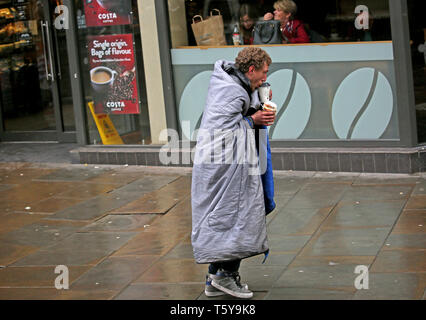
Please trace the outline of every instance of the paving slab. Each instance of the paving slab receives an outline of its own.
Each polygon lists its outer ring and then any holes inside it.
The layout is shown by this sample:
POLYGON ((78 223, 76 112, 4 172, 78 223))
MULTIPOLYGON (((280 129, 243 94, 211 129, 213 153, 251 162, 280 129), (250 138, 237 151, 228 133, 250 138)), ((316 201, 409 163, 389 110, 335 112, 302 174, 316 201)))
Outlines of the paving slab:
POLYGON ((414 195, 412 196, 411 196, 407 203, 406 208, 407 209, 413 209, 422 210, 426 209, 426 195, 414 195))
POLYGON ((189 283, 133 283, 116 296, 113 298, 116 300, 196 300, 204 289, 204 283, 195 283, 197 284, 189 283))
POLYGON ((369 186, 361 185, 359 186, 349 186, 341 200, 344 201, 353 200, 351 201, 374 200, 397 200, 408 199, 409 196, 414 186, 400 185, 373 185, 369 186))
POLYGON ((42 181, 66 181, 70 182, 75 181, 84 181, 90 178, 95 177, 103 173, 106 170, 102 168, 96 168, 92 167, 88 168, 74 167, 70 166, 66 168, 61 168, 56 170, 52 172, 38 177, 37 180, 42 181))
POLYGON ((153 264, 147 271, 134 281, 134 283, 140 283, 144 282, 151 283, 161 282, 172 283, 205 283, 205 276, 207 272, 207 265, 203 264, 198 264, 192 259, 160 259, 153 264))
POLYGON ((285 206, 270 222, 267 227, 268 235, 309 235, 314 233, 325 219, 332 209, 332 207, 316 208, 298 208, 285 206))
POLYGON ((160 256, 136 256, 132 257, 110 257, 104 260, 99 264, 93 267, 70 286, 70 290, 106 290, 117 291, 123 289, 148 269, 154 262, 160 258, 160 256))
MULTIPOLYGON (((191 202, 191 168, 162 168, 131 166, 42 165, 11 163, 0 163, 0 179, 7 176, 8 182, 0 181, 0 299, 52 299, 81 300, 138 299, 231 300, 235 298, 226 295, 212 299, 203 294, 208 264, 199 265, 194 261, 191 242, 192 215, 191 202), (54 267, 61 264, 70 268, 70 290, 58 290, 54 288, 54 267)), ((382 299, 424 299, 426 266, 424 228, 426 216, 426 175, 394 175, 317 172, 275 172, 275 193, 276 209, 266 217, 270 253, 265 262, 263 254, 242 260, 240 271, 241 278, 254 292, 254 299, 382 299), (354 268, 360 265, 369 267, 370 290, 356 290, 354 268)))
POLYGON ((316 172, 314 176, 310 179, 310 183, 341 183, 352 184, 357 180, 360 175, 360 173, 346 173, 326 172, 316 172))
POLYGON ((57 195, 58 197, 67 198, 71 198, 88 199, 96 196, 102 194, 106 194, 119 187, 119 185, 115 184, 88 183, 73 183, 67 191, 62 192, 57 195))
POLYGON ((190 242, 186 242, 183 240, 179 243, 173 248, 163 256, 163 259, 193 259, 193 250, 192 246, 190 242))
POLYGON ((0 241, 26 246, 46 247, 55 244, 78 231, 82 226, 81 224, 69 222, 58 221, 40 220, 42 221, 25 226, 13 231, 4 234, 0 234, 0 241))
MULTIPOLYGON (((55 266, 44 266, 38 267, 9 267, 0 269, 0 288, 19 288, 46 287, 55 288, 55 279, 59 276, 55 271, 55 266)), ((89 270, 90 266, 71 266, 68 268, 69 272, 69 284, 71 285, 76 279, 89 270)))
POLYGON ((95 265, 121 247, 137 234, 133 232, 89 232, 85 233, 76 233, 52 246, 38 251, 14 263, 13 266, 23 266, 64 265, 68 266, 75 265, 95 265))
POLYGON ((422 179, 418 181, 417 180, 416 185, 412 193, 414 195, 426 195, 426 183, 425 179, 422 179))
POLYGON ((251 266, 256 267, 266 266, 286 268, 293 260, 298 252, 285 253, 279 252, 273 251, 275 250, 271 250, 265 262, 263 263, 264 259, 264 255, 259 255, 242 260, 241 267, 247 266, 251 266))
MULTIPOLYGON (((188 233, 184 232, 180 233, 176 232, 164 233, 144 231, 136 236, 128 242, 122 247, 113 254, 113 256, 143 255, 164 255, 177 245, 188 233)), ((173 229, 169 230, 172 231, 173 229)))
POLYGON ((136 180, 143 178, 143 174, 136 174, 133 172, 122 172, 122 170, 105 170, 100 174, 89 178, 84 182, 92 183, 96 183, 113 184, 123 186, 128 184, 136 180))
POLYGON ((399 174, 383 174, 365 173, 361 173, 358 177, 354 182, 353 185, 389 185, 393 184, 398 185, 415 184, 423 179, 419 175, 399 174))
POLYGON ((297 252, 304 247, 306 243, 310 240, 311 236, 309 235, 290 236, 286 235, 277 235, 276 234, 268 236, 268 242, 271 252, 297 252))
POLYGON ((350 291, 340 290, 332 290, 312 288, 272 288, 264 298, 266 300, 350 300, 354 297, 354 292, 350 291))
POLYGON ((22 258, 35 252, 40 249, 39 247, 31 246, 26 246, 14 244, 12 244, 9 242, 1 242, 0 240, 0 266, 7 266, 22 258))
POLYGON ((392 232, 392 233, 396 234, 401 233, 414 233, 423 234, 423 236, 426 231, 425 229, 426 225, 426 210, 404 210, 400 216, 392 232))
POLYGON ((109 214, 104 217, 88 225, 81 230, 84 231, 142 231, 149 227, 152 222, 159 216, 155 214, 131 215, 117 215, 109 214))
POLYGON ((251 291, 268 291, 274 286, 284 270, 285 266, 272 266, 268 265, 258 266, 253 266, 242 263, 240 269, 241 283, 247 283, 251 291))
POLYGON ((301 188, 293 198, 287 203, 286 208, 291 209, 318 208, 323 208, 333 206, 339 201, 345 192, 346 189, 351 186, 347 184, 332 183, 334 184, 327 184, 327 189, 321 184, 311 183, 313 184, 307 184, 301 188))
POLYGON ((28 212, 28 210, 24 209, 30 204, 26 201, 16 201, 12 198, 8 199, 3 199, 0 203, 0 210, 3 216, 12 213, 16 211, 23 211, 28 212))
POLYGON ((333 266, 342 265, 361 265, 370 266, 373 262, 377 256, 351 256, 347 255, 329 256, 304 256, 300 255, 295 259, 293 260, 289 268, 317 267, 328 267, 332 268, 333 266))
POLYGON ((147 213, 164 214, 167 212, 190 193, 191 179, 190 177, 181 177, 157 190, 148 193, 128 204, 112 211, 113 214, 122 213, 147 213))
POLYGON ((393 226, 396 220, 401 213, 406 201, 404 200, 378 200, 374 201, 370 200, 364 200, 362 201, 347 201, 349 202, 342 201, 335 207, 324 223, 323 227, 340 227, 344 228, 351 227, 358 227, 393 226))
POLYGON ((116 193, 121 194, 125 194, 134 193, 139 196, 153 191, 159 189, 175 180, 180 177, 177 175, 169 175, 165 176, 159 175, 147 175, 142 178, 138 179, 115 190, 110 193, 114 194, 116 193))
POLYGON ((354 296, 354 300, 405 300, 422 299, 426 285, 426 274, 422 273, 382 273, 370 272, 369 274, 368 289, 357 290, 354 296))
POLYGON ((36 203, 41 200, 46 199, 68 190, 72 187, 69 183, 65 182, 57 182, 53 183, 41 181, 31 181, 27 183, 20 185, 16 187, 0 192, 0 201, 6 201, 10 199, 13 199, 18 202, 23 202, 30 206, 34 203, 36 203))
POLYGON ((322 256, 344 255, 365 256, 376 255, 383 245, 385 240, 390 232, 390 228, 361 228, 357 229, 339 229, 321 230, 306 246, 301 254, 303 255, 322 256))
POLYGON ((299 191, 304 185, 308 183, 309 179, 307 178, 301 178, 293 177, 285 178, 281 177, 279 178, 275 178, 274 181, 274 188, 275 194, 277 197, 285 195, 289 196, 293 195, 299 191))
POLYGON ((426 262, 425 257, 426 249, 421 249, 417 250, 382 250, 378 255, 371 268, 371 272, 378 272, 376 273, 387 272, 391 273, 424 272, 426 269, 426 262))
POLYGON ((53 174, 57 169, 44 169, 34 168, 22 167, 12 170, 0 170, 0 183, 9 184, 24 184, 28 182, 48 174, 53 174))
POLYGON ((104 289, 106 290, 98 289, 94 290, 80 289, 69 289, 67 290, 57 290, 56 294, 50 299, 55 300, 101 300, 99 301, 108 300, 112 300, 114 296, 119 292, 117 291, 104 289))
POLYGON ((25 213, 10 213, 1 217, 0 230, 0 237, 5 233, 7 233, 33 223, 41 220, 45 217, 44 215, 25 213))
POLYGON ((59 290, 52 288, 0 288, 0 300, 51 300, 58 296, 59 290))
POLYGON ((2 192, 2 191, 10 189, 17 186, 16 184, 0 184, 0 192, 2 192))
POLYGON ((58 212, 87 200, 87 198, 65 198, 58 196, 53 196, 35 203, 31 203, 29 206, 23 205, 18 209, 18 208, 13 211, 17 212, 29 212, 39 214, 47 215, 51 215, 58 212), (30 209, 24 209, 28 207, 30 209))
POLYGON ((385 247, 384 245, 383 250, 406 249, 426 249, 426 238, 423 233, 411 234, 399 234, 391 233, 389 237, 386 240, 385 247))
MULTIPOLYGON (((196 299, 203 301, 203 300, 212 301, 245 301, 245 300, 226 294, 221 296, 215 297, 207 297, 204 293, 204 289, 201 295, 196 299)), ((253 296, 250 300, 250 301, 255 300, 264 300, 266 295, 267 295, 268 291, 253 291, 253 296)))
POLYGON ((73 220, 84 220, 88 221, 95 220, 107 214, 115 209, 124 205, 132 201, 138 196, 133 193, 127 194, 108 193, 110 194, 97 196, 88 200, 78 203, 77 204, 62 210, 48 217, 52 219, 73 220))
POLYGON ((273 287, 286 287, 325 288, 346 288, 350 289, 354 288, 354 282, 357 275, 353 272, 358 264, 335 264, 337 265, 315 266, 302 266, 289 268, 279 277, 273 287))

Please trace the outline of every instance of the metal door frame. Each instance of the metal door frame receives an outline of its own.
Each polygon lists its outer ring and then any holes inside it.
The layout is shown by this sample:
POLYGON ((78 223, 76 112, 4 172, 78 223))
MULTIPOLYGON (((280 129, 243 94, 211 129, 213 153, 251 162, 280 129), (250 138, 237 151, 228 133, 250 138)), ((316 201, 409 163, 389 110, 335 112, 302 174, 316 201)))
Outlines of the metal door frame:
MULTIPOLYGON (((56 60, 56 49, 53 43, 53 32, 54 25, 52 21, 52 13, 50 10, 49 0, 40 0, 43 4, 43 9, 44 17, 43 21, 38 21, 38 23, 44 22, 44 28, 51 28, 50 32, 41 31, 47 36, 46 41, 45 54, 51 56, 47 57, 52 72, 51 87, 53 109, 55 117, 55 130, 25 131, 5 131, 2 113, 0 109, 0 141, 49 141, 63 143, 73 143, 77 141, 78 119, 76 112, 77 105, 82 106, 75 101, 74 87, 72 88, 73 104, 75 116, 76 131, 65 131, 61 106, 59 85, 57 80, 59 67, 56 60)), ((67 45, 71 34, 75 33, 75 24, 69 23, 70 28, 66 31, 67 49, 68 55, 77 56, 78 47, 67 45)), ((74 19, 74 6, 68 6, 69 17, 74 19)), ((70 75, 74 75, 76 72, 72 70, 70 62, 70 75)))

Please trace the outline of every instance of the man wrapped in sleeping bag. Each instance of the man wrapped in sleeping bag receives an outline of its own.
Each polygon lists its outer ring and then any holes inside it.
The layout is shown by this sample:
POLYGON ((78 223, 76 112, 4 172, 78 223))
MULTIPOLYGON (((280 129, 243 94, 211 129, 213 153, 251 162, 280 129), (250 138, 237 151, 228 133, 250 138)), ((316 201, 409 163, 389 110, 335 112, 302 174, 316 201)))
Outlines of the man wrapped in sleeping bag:
POLYGON ((192 206, 192 233, 191 237, 194 256, 197 263, 209 263, 205 292, 210 297, 226 294, 241 298, 251 298, 253 294, 246 284, 241 284, 238 271, 242 259, 269 252, 266 230, 266 214, 272 211, 275 206, 273 199, 273 183, 270 150, 266 127, 272 125, 275 119, 275 112, 259 110, 260 102, 257 88, 265 82, 271 59, 267 53, 260 48, 249 47, 240 51, 234 63, 228 61, 220 60, 215 63, 209 86, 207 100, 198 134, 192 176, 191 202, 192 206))

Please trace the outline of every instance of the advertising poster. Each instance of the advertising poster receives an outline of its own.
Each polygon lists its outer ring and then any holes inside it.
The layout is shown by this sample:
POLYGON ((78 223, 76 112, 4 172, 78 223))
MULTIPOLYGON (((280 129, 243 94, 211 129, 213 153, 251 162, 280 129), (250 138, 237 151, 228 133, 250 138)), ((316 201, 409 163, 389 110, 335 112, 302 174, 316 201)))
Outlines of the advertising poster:
POLYGON ((132 114, 136 114, 140 113, 136 77, 133 38, 132 34, 122 34, 118 35, 87 36, 90 76, 90 82, 93 95, 95 113, 132 114))
POLYGON ((88 27, 96 26, 100 26, 123 25, 132 23, 131 4, 131 0, 84 0, 85 15, 86 23, 88 27))

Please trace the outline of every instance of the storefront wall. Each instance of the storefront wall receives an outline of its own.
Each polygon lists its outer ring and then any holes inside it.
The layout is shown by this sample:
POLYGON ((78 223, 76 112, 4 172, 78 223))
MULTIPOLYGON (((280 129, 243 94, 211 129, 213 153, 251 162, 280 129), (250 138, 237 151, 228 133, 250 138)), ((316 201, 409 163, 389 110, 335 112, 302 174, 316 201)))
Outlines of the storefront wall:
MULTIPOLYGON (((268 78, 273 90, 273 100, 279 104, 278 119, 270 131, 273 167, 277 170, 413 173, 425 170, 425 158, 417 144, 412 77, 410 67, 408 26, 404 0, 389 2, 390 8, 385 16, 393 35, 373 41, 355 42, 351 41, 316 43, 272 45, 261 46, 271 55, 273 61, 268 78)), ((195 142, 194 132, 199 125, 204 106, 208 85, 214 62, 219 59, 233 60, 242 46, 200 47, 189 45, 190 25, 181 22, 189 19, 184 4, 194 2, 179 0, 137 0, 140 38, 143 58, 137 56, 144 69, 143 88, 146 92, 146 113, 138 116, 148 116, 150 137, 150 143, 104 146, 99 144, 95 145, 88 139, 85 146, 77 150, 80 163, 155 165, 166 166, 192 166, 191 156, 195 142), (183 143, 180 149, 171 150, 167 143, 171 137, 168 129, 176 129, 183 143)))
MULTIPOLYGON (((386 41, 334 42, 332 36, 323 43, 289 44, 260 46, 270 54, 273 62, 270 68, 267 81, 271 84, 274 102, 278 104, 277 121, 269 130, 272 146, 285 147, 365 147, 412 147, 418 143, 412 133, 416 126, 412 116, 413 106, 402 102, 401 95, 410 96, 412 88, 406 91, 398 90, 395 65, 405 64, 401 56, 395 59, 395 43, 403 44, 406 39, 390 39, 386 41)), ((196 140, 194 132, 199 127, 207 93, 209 80, 215 61, 221 59, 233 61, 243 46, 198 47, 188 45, 191 31, 187 24, 182 23, 185 1, 169 1, 170 28, 172 47, 171 52, 178 123, 182 139, 196 140)), ((383 16, 382 28, 388 24, 389 35, 383 35, 384 40, 390 37, 391 21, 393 30, 402 26, 394 19, 401 12, 393 12, 394 16, 391 20, 391 10, 398 10, 398 6, 388 7, 385 1, 369 1, 369 5, 375 9, 376 17, 383 16)), ((340 1, 342 7, 349 4, 352 14, 352 18, 345 16, 353 24, 355 19, 353 14, 357 3, 353 1, 353 7, 346 1, 340 1)), ((330 16, 342 18, 344 14, 338 15, 333 12, 330 16)))
MULTIPOLYGON (((396 97, 393 51, 391 41, 365 44, 295 45, 261 47, 271 55, 273 63, 270 67, 269 75, 267 80, 271 85, 273 93, 273 100, 278 106, 276 124, 269 129, 271 141, 296 141, 305 142, 311 140, 335 141, 372 140, 383 142, 399 140, 398 107, 396 97)), ((209 80, 214 62, 220 59, 233 61, 241 48, 227 47, 211 49, 172 49, 172 58, 179 118, 183 138, 195 140, 194 130, 198 128, 206 99, 209 80)))

